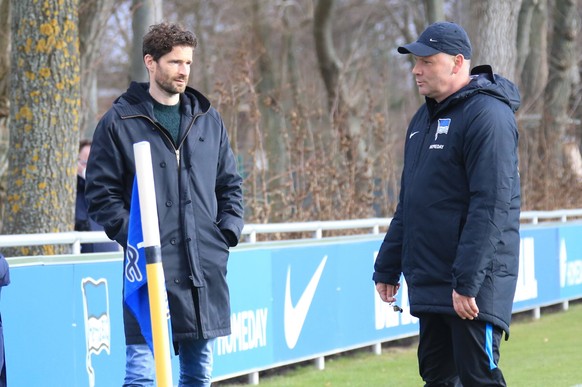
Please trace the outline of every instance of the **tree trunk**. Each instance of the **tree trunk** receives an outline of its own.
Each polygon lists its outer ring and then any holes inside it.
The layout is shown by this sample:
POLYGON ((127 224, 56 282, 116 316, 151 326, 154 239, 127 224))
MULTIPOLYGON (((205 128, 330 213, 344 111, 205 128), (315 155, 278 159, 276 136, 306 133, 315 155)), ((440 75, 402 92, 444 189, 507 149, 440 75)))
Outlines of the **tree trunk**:
POLYGON ((79 5, 79 34, 81 61, 81 104, 82 108, 80 112, 80 136, 86 138, 91 138, 98 120, 97 67, 104 64, 99 62, 101 55, 101 45, 107 22, 112 13, 114 0, 93 0, 85 1, 79 5))
POLYGON ((547 13, 547 0, 524 0, 519 15, 517 42, 517 73, 520 80, 519 85, 522 98, 522 112, 526 113, 531 112, 539 113, 543 105, 543 93, 548 77, 547 34, 547 26, 548 22, 547 13))
POLYGON ((520 165, 522 188, 522 204, 527 206, 531 201, 535 202, 537 197, 543 197, 545 183, 541 182, 540 170, 548 168, 540 158, 537 145, 542 138, 540 134, 541 116, 544 102, 543 94, 548 78, 548 56, 547 49, 548 29, 547 0, 523 0, 518 19, 517 50, 517 78, 522 100, 520 111, 520 165))
POLYGON ((7 156, 9 133, 9 91, 10 57, 10 0, 0 0, 0 231, 1 229, 2 210, 5 197, 5 175, 8 165, 7 156))
POLYGON ((149 27, 154 24, 159 23, 163 17, 161 0, 132 0, 132 20, 133 40, 132 51, 130 59, 131 63, 131 68, 130 79, 133 81, 146 82, 149 78, 143 61, 142 44, 143 36, 149 31, 149 27))
POLYGON ((196 49, 198 58, 197 62, 199 63, 197 70, 201 73, 200 79, 200 83, 197 87, 203 93, 207 95, 211 93, 211 87, 209 71, 208 72, 209 64, 209 59, 207 53, 207 45, 210 42, 206 39, 206 35, 203 29, 203 11, 202 13, 203 0, 194 0, 191 5, 196 23, 196 32, 198 41, 198 45, 196 49))
POLYGON ((471 2, 471 19, 479 22, 471 23, 468 27, 472 40, 473 50, 472 65, 491 64, 495 72, 511 80, 515 80, 516 55, 517 25, 521 0, 484 0, 471 2))
POLYGON ((575 164, 564 165, 563 160, 564 153, 570 155, 565 161, 576 159, 571 155, 571 149, 568 153, 563 145, 566 141, 567 130, 571 124, 568 112, 574 77, 576 68, 577 52, 576 43, 578 23, 576 0, 556 0, 555 7, 554 24, 551 44, 549 77, 544 96, 544 109, 542 121, 542 140, 539 145, 539 151, 546 165, 566 168, 578 178, 582 178, 578 171, 574 168, 575 164))
POLYGON ((301 221, 308 220, 311 214, 307 209, 306 198, 310 200, 315 213, 322 213, 321 204, 325 195, 321 190, 311 189, 310 181, 321 181, 320 177, 323 173, 320 168, 309 168, 310 154, 325 154, 326 147, 314 136, 312 125, 309 118, 308 107, 301 91, 304 87, 299 69, 300 68, 297 58, 296 31, 299 27, 299 23, 291 24, 290 7, 285 7, 283 15, 283 39, 287 80, 291 96, 288 110, 288 123, 291 133, 290 137, 292 157, 289 167, 291 178, 290 190, 292 203, 296 218, 301 221), (310 174, 314 176, 310 180, 310 174))
MULTIPOLYGON (((7 201, 6 205, 4 234, 57 232, 72 231, 74 226, 75 170, 79 132, 78 117, 80 104, 77 0, 44 0, 40 6, 36 0, 21 0, 12 2, 12 48, 10 108, 11 120, 7 201)), ((27 248, 19 248, 18 252, 23 255, 50 254, 63 251, 53 245, 27 248)))
POLYGON ((263 1, 259 0, 253 0, 252 9, 253 49, 257 51, 253 57, 258 58, 259 78, 256 89, 258 93, 261 126, 265 141, 265 150, 268 155, 268 172, 269 180, 267 186, 271 197, 270 204, 273 209, 273 221, 278 222, 283 221, 287 215, 280 199, 283 195, 279 192, 284 180, 288 179, 285 173, 287 165, 287 152, 285 141, 288 137, 285 132, 285 124, 280 114, 281 108, 276 93, 277 85, 273 62, 269 50, 269 38, 272 34, 266 20, 262 7, 263 1))
POLYGON ((315 10, 313 23, 315 46, 320 72, 327 91, 328 107, 337 146, 336 148, 328 147, 327 151, 332 153, 337 150, 343 159, 337 159, 338 170, 342 170, 342 174, 337 185, 336 202, 330 207, 345 206, 348 217, 355 216, 361 216, 353 213, 357 206, 353 203, 361 203, 369 200, 372 189, 371 163, 367 153, 368 147, 364 142, 364 138, 362 124, 348 96, 348 89, 342 76, 342 69, 343 65, 336 54, 333 42, 332 19, 335 0, 318 0, 315 10))
POLYGON ((334 0, 318 0, 315 11, 314 18, 314 32, 315 44, 320 72, 327 91, 328 99, 328 106, 330 111, 338 111, 344 102, 340 92, 339 78, 341 66, 341 62, 337 56, 333 45, 331 17, 334 4, 334 0))
POLYGON ((424 5, 426 14, 426 18, 429 24, 441 21, 445 21, 444 10, 444 5, 443 0, 423 0, 424 5))

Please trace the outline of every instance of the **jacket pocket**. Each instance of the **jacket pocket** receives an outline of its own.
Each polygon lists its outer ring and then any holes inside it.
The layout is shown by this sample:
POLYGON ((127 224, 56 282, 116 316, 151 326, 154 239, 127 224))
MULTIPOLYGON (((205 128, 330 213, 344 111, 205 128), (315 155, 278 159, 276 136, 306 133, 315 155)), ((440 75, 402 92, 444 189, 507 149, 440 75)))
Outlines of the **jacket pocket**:
POLYGON ((225 244, 227 248, 230 246, 226 237, 218 225, 218 222, 214 221, 216 222, 213 222, 213 226, 215 234, 215 236, 225 244))

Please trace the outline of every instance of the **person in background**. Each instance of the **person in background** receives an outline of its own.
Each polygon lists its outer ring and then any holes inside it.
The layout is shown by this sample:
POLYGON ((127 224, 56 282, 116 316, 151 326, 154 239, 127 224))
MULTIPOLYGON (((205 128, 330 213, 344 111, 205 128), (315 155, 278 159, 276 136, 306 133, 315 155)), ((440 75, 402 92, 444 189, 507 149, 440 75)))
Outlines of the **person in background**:
MULTIPOLYGON (((187 86, 197 40, 194 34, 178 25, 163 23, 151 27, 143 39, 143 59, 149 75, 149 83, 131 83, 128 90, 115 101, 111 109, 102 117, 95 131, 88 164, 86 193, 90 216, 103 226, 108 236, 127 249, 129 213, 135 172, 133 144, 146 141, 150 144, 158 214, 162 260, 171 319, 172 338, 175 351, 179 355, 180 371, 179 386, 210 386, 213 361, 213 344, 216 337, 230 335, 230 300, 226 277, 229 248, 237 246, 243 227, 242 181, 222 118, 203 94, 187 86)), ((124 323, 126 343, 126 370, 124 386, 154 386, 155 369, 152 354, 131 311, 124 304, 124 323)))
POLYGON ((518 169, 518 135, 515 114, 521 100, 516 86, 506 79, 493 73, 490 66, 479 66, 470 71, 471 45, 466 32, 457 24, 444 22, 429 25, 416 41, 398 48, 398 53, 414 55, 415 64, 412 71, 421 96, 425 95, 425 102, 413 117, 406 134, 404 163, 398 206, 375 261, 373 279, 382 301, 394 303, 402 272, 408 286, 410 313, 420 319, 418 356, 420 374, 427 386, 505 386, 506 382, 498 366, 500 341, 503 333, 508 336, 518 272, 520 199, 520 179, 518 169))
MULTIPOLYGON (((77 183, 75 211, 75 222, 74 231, 103 231, 103 228, 90 218, 88 215, 87 203, 85 199, 85 178, 87 162, 90 153, 91 145, 91 140, 85 139, 80 141, 77 164, 77 183)), ((119 251, 120 247, 117 243, 108 242, 106 243, 87 243, 81 244, 81 253, 105 252, 112 251, 119 251)))
MULTIPOLYGON (((7 387, 6 365, 5 356, 5 351, 3 329, 2 319, 0 314, 0 387, 7 387)), ((2 287, 6 286, 10 284, 10 279, 9 266, 7 261, 5 257, 0 253, 0 292, 2 287)))

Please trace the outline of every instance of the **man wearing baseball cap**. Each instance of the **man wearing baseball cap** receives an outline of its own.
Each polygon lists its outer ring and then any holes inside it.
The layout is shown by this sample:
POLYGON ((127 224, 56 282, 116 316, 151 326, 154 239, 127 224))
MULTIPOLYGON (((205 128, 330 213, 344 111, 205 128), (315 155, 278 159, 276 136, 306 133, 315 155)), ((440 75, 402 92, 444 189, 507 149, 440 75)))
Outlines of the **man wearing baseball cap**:
POLYGON ((479 66, 470 71, 472 49, 468 34, 456 23, 441 22, 429 25, 416 41, 398 48, 398 53, 414 55, 415 64, 412 70, 420 94, 425 96, 425 102, 413 117, 406 134, 405 155, 398 206, 380 249, 374 267, 373 279, 380 296, 384 302, 395 303, 402 273, 408 287, 410 313, 420 319, 418 357, 420 374, 427 386, 506 386, 505 380, 498 366, 500 342, 503 332, 508 339, 514 294, 517 282, 519 247, 520 181, 518 171, 518 133, 514 114, 520 103, 519 92, 513 83, 493 73, 490 65, 479 66))

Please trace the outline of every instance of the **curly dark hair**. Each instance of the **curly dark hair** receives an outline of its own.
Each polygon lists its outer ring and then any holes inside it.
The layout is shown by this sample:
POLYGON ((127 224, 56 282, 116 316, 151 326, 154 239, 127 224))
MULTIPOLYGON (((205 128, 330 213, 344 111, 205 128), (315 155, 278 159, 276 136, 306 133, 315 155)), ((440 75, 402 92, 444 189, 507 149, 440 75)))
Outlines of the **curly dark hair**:
POLYGON ((197 39, 194 33, 186 30, 177 24, 162 23, 150 26, 149 31, 143 38, 142 57, 148 54, 152 56, 155 61, 157 61, 164 55, 172 51, 173 47, 178 46, 184 46, 196 48, 197 44, 197 39))

